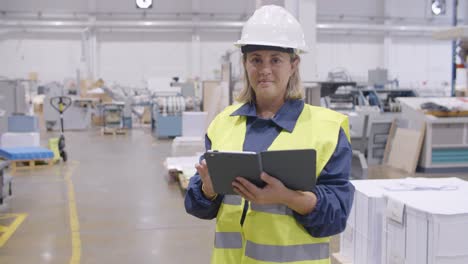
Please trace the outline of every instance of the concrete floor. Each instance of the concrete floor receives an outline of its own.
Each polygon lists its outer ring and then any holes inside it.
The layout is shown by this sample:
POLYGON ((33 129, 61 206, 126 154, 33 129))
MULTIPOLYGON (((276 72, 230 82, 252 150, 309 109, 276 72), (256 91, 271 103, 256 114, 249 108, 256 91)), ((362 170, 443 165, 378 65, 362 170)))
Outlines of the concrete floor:
POLYGON ((170 141, 154 141, 150 133, 135 129, 131 134, 124 136, 101 136, 99 132, 67 132, 67 149, 70 161, 65 165, 55 165, 51 168, 39 169, 29 172, 21 172, 14 176, 13 190, 14 194, 0 210, 0 214, 13 213, 25 213, 29 215, 0 250, 0 264, 39 263, 195 263, 208 263, 213 242, 214 221, 201 221, 185 213, 183 202, 183 196, 178 186, 167 182, 166 173, 162 163, 164 159, 170 152, 170 141), (79 229, 74 234, 75 239, 73 243, 70 219, 70 185, 74 190, 75 202, 79 229), (72 187, 66 179, 67 174, 71 177, 72 187), (70 261, 73 253, 76 259, 70 261))
MULTIPOLYGON (((7 199, 6 204, 0 207, 0 224, 9 225, 1 220, 1 215, 10 214, 27 214, 26 219, 0 250, 0 264, 41 263, 139 263, 204 264, 209 262, 213 241, 215 221, 202 221, 185 213, 183 202, 183 196, 177 184, 168 183, 167 174, 162 162, 170 153, 171 140, 154 140, 148 129, 136 129, 126 136, 102 136, 98 131, 76 132, 67 132, 67 150, 69 154, 69 162, 42 169, 17 173, 14 177, 13 190, 13 197, 7 199)), ((399 178, 407 175, 397 171, 376 167, 369 170, 369 178, 399 178)), ((338 252, 339 242, 335 236, 332 240, 332 252, 338 252)), ((468 180, 467 174, 458 176, 468 180)), ((49 134, 42 134, 46 137, 53 136, 49 134)))

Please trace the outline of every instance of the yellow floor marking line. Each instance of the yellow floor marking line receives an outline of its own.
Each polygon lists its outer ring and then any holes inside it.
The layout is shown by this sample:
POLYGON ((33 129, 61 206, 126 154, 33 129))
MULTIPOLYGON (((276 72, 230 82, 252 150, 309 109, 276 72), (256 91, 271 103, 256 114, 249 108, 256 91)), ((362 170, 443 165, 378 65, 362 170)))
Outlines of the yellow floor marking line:
POLYGON ((8 226, 4 226, 0 225, 0 232, 6 232, 8 230, 8 226))
POLYGON ((2 230, 3 234, 0 237, 0 248, 4 246, 5 242, 6 243, 16 230, 26 218, 28 214, 8 214, 6 215, 2 215, 2 219, 15 218, 11 224, 7 226, 2 226, 2 230))
POLYGON ((72 165, 65 175, 65 180, 67 184, 69 205, 69 218, 71 230, 72 250, 72 255, 70 259, 70 264, 79 264, 81 257, 81 248, 80 229, 76 203, 74 187, 71 177, 73 173, 74 168, 80 163, 72 161, 72 165))

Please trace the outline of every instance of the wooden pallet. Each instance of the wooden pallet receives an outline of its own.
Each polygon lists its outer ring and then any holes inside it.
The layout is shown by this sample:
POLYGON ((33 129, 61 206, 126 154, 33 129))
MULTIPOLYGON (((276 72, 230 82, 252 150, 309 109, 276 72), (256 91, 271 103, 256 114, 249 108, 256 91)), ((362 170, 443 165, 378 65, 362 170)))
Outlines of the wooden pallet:
POLYGON ((189 182, 182 173, 179 173, 178 177, 180 186, 183 191, 184 189, 184 191, 188 188, 188 184, 189 182))
POLYGON ((343 256, 338 253, 333 253, 332 256, 332 263, 343 264, 353 264, 352 260, 349 259, 343 256))
POLYGON ((102 130, 102 134, 105 135, 124 135, 126 134, 126 130, 121 128, 103 128, 102 130))
POLYGON ((10 160, 10 165, 12 173, 16 172, 18 170, 26 169, 47 168, 51 166, 55 161, 52 159, 38 159, 36 160, 10 160))

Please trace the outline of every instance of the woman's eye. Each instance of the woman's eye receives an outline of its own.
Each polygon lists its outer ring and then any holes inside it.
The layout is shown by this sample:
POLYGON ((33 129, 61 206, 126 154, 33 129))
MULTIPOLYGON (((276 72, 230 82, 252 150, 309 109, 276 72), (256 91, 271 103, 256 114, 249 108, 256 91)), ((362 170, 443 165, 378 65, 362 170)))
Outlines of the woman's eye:
POLYGON ((261 60, 258 58, 255 58, 251 59, 251 61, 254 65, 255 64, 261 63, 261 60))
POLYGON ((273 60, 272 58, 272 63, 275 64, 282 62, 279 60, 281 59, 275 58, 273 60))

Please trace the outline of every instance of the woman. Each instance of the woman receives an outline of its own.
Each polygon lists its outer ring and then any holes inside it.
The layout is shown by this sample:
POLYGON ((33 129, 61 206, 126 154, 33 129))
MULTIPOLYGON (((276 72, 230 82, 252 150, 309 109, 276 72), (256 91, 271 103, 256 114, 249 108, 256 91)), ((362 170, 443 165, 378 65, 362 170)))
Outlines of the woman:
POLYGON ((206 149, 222 150, 253 151, 314 148, 317 152, 317 176, 317 185, 314 192, 293 191, 284 186, 280 181, 263 172, 261 178, 267 185, 261 189, 239 176, 232 184, 237 195, 219 195, 214 192, 205 160, 196 165, 197 173, 190 181, 185 200, 185 206, 188 213, 203 219, 217 218, 214 248, 211 263, 220 263, 329 263, 329 236, 343 231, 351 208, 354 189, 349 180, 352 151, 349 142, 348 122, 346 116, 330 110, 304 104, 299 71, 300 58, 298 54, 305 51, 305 42, 301 27, 295 18, 279 6, 264 6, 256 11, 244 26, 241 39, 236 44, 241 47, 246 83, 238 99, 242 104, 230 106, 218 115, 209 126, 206 137, 206 149))

